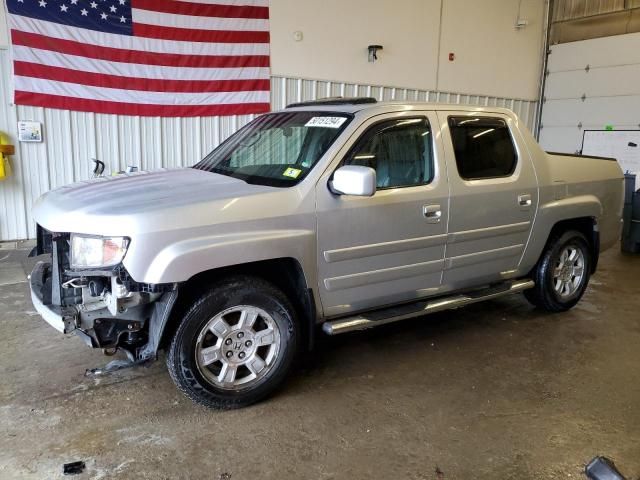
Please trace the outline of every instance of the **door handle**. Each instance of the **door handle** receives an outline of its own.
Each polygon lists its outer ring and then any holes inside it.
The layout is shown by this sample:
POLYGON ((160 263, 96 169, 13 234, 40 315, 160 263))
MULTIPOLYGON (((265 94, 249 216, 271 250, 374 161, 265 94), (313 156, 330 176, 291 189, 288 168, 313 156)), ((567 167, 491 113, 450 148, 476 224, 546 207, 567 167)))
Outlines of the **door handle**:
POLYGON ((519 206, 524 207, 528 207, 532 205, 532 202, 531 195, 528 194, 518 195, 518 202, 519 206))
POLYGON ((423 214, 426 219, 428 223, 438 223, 441 221, 442 213, 440 205, 424 205, 423 208, 423 214))

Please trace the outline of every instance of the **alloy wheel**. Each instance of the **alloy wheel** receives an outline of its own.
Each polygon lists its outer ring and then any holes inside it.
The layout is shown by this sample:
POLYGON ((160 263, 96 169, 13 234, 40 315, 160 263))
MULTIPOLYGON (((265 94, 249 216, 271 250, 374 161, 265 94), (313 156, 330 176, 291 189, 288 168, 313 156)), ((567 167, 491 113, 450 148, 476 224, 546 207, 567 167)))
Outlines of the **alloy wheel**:
POLYGON ((585 258, 581 249, 576 246, 571 245, 565 247, 561 252, 556 263, 553 273, 553 285, 556 292, 562 298, 570 297, 578 291, 582 284, 584 278, 585 258))
POLYGON ((265 310, 256 307, 242 305, 227 309, 211 318, 203 327, 198 335, 195 353, 197 368, 206 380, 217 387, 228 390, 239 390, 254 384, 264 377, 274 365, 280 349, 281 337, 277 323, 265 310))

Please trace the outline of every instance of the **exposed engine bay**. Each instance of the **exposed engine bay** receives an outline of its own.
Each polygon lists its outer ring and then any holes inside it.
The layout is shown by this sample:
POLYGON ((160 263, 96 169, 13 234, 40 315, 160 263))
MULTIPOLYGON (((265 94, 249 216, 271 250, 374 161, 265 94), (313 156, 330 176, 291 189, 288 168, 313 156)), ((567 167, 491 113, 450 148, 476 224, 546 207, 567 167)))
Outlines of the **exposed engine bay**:
POLYGON ((155 310, 154 305, 165 294, 177 293, 175 284, 154 285, 135 282, 120 263, 106 268, 76 268, 72 262, 71 234, 50 232, 38 225, 37 230, 37 245, 29 256, 50 255, 49 261, 39 263, 32 273, 30 280, 33 287, 34 301, 38 301, 51 311, 49 323, 63 333, 75 332, 91 347, 103 349, 107 353, 113 353, 118 349, 124 350, 131 361, 149 360, 156 355, 157 341, 149 343, 149 326, 155 310))

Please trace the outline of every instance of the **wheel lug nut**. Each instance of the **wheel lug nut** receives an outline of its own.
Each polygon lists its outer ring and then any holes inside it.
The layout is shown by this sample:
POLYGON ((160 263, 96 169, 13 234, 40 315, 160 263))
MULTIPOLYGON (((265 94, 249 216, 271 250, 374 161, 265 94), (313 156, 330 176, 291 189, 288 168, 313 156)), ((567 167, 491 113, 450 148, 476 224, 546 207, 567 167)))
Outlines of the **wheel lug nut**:
POLYGON ((239 354, 239 358, 242 359, 245 357, 245 353, 244 352, 240 352, 239 354))
POLYGON ((233 356, 233 352, 229 351, 226 353, 226 357, 229 358, 233 356))
POLYGON ((237 335, 237 339, 238 338, 240 339, 244 337, 244 333, 243 332, 239 332, 237 335))
POLYGON ((247 347, 251 347, 252 346, 252 342, 249 340, 248 339, 245 343, 246 348, 247 347))
POLYGON ((224 342, 225 345, 231 345, 231 339, 229 338, 227 338, 224 342))

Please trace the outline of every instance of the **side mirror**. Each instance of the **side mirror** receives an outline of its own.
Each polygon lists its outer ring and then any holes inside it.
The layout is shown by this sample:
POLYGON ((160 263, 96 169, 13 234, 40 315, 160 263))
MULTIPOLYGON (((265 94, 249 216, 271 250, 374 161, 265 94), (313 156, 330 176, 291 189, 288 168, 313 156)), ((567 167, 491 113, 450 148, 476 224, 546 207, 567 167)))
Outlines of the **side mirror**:
POLYGON ((334 193, 342 195, 367 196, 373 196, 376 191, 376 174, 375 170, 369 167, 351 165, 341 167, 336 170, 333 175, 333 179, 330 183, 331 188, 334 193))

